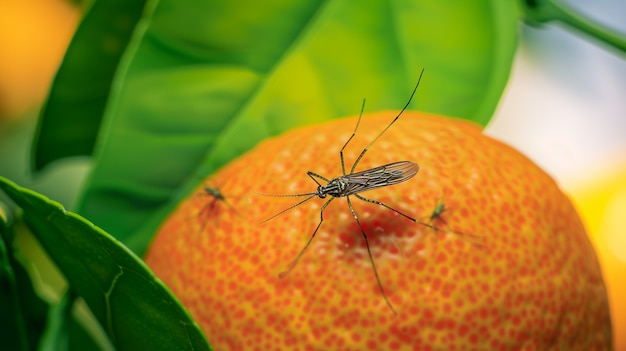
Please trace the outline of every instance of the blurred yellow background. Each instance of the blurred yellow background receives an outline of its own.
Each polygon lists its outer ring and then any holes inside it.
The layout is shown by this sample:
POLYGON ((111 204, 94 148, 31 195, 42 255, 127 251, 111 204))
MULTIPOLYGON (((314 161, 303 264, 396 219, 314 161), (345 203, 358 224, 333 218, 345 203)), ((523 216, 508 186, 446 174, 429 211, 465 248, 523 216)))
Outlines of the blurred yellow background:
POLYGON ((599 174, 588 182, 578 184, 570 189, 571 195, 588 229, 600 260, 609 294, 609 298, 611 306, 615 345, 617 350, 621 351, 626 350, 626 217, 626 161, 626 152, 622 158, 599 174))
MULTIPOLYGON (((618 109, 623 105, 626 77, 626 61, 578 36, 553 28, 539 30, 525 28, 521 39, 520 50, 512 75, 511 81, 496 116, 485 132, 515 146, 553 175, 575 202, 588 229, 599 256, 610 296, 616 350, 626 350, 626 208, 626 138, 622 138, 626 125, 612 118, 623 120, 624 107, 618 112, 606 109, 607 101, 618 109), (616 67, 617 73, 612 72, 610 67, 616 67)), ((67 0, 2 0, 0 4, 0 129, 4 129, 3 133, 21 123, 33 123, 32 113, 41 106, 59 63, 81 16, 81 10, 67 0), (30 115, 29 121, 19 121, 30 115)), ((10 163, 0 161, 0 174, 8 176, 10 163)), ((73 182, 72 189, 77 192, 80 182, 73 182)), ((18 145, 27 149, 30 139, 18 145)), ((25 167, 26 161, 21 161, 17 167, 25 167)), ((29 131, 22 138, 32 137, 29 131)), ((19 155, 28 155, 23 149, 19 155)), ((51 167, 63 167, 62 163, 51 167)))

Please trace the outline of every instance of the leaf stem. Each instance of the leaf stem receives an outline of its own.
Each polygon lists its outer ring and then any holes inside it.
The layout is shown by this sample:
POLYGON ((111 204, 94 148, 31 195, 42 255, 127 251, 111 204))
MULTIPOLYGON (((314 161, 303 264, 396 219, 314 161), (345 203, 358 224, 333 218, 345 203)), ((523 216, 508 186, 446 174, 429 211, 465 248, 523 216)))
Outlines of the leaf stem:
POLYGON ((551 21, 558 21, 567 25, 572 28, 606 44, 616 49, 622 53, 626 53, 626 35, 617 32, 599 24, 584 16, 556 0, 521 0, 522 6, 525 13, 526 17, 530 22, 543 23, 551 21))

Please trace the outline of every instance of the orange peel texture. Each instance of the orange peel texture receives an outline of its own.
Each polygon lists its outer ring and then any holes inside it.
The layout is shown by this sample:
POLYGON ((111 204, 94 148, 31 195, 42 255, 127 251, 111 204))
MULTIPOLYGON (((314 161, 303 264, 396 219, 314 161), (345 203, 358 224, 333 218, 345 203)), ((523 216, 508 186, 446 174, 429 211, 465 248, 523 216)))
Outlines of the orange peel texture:
MULTIPOLYGON (((382 202, 422 222, 435 225, 440 231, 410 221, 384 207, 350 198, 364 228, 386 293, 399 315, 394 316, 379 291, 362 235, 344 198, 337 198, 325 209, 322 227, 297 266, 286 277, 278 278, 305 245, 320 219, 320 208, 327 199, 316 198, 265 223, 260 222, 301 199, 258 195, 314 192, 318 186, 305 174, 309 170, 331 179, 342 174, 339 151, 356 126, 356 117, 301 128, 263 142, 210 177, 237 211, 219 203, 207 224, 200 213, 208 200, 197 195, 204 190, 200 187, 163 223, 145 259, 154 272, 172 289, 202 328, 217 350, 461 350, 478 349, 501 350, 606 350, 612 347, 610 317, 605 286, 597 259, 577 212, 551 177, 514 149, 482 134, 481 129, 469 122, 407 111, 367 152, 355 171, 403 160, 415 162, 421 167, 417 175, 404 183, 362 193, 365 197, 382 202)), ((398 114, 389 111, 364 115, 356 135, 344 152, 347 173, 363 148, 398 114)))

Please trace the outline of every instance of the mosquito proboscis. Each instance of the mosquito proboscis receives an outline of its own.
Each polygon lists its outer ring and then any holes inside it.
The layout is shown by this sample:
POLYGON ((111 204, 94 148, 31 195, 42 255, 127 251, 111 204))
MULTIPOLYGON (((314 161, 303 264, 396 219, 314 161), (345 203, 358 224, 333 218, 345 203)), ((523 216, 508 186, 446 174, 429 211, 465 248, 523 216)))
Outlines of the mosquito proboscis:
POLYGON ((303 248, 289 265, 285 271, 279 274, 279 277, 283 277, 293 270, 313 240, 324 220, 323 213, 327 206, 336 198, 345 197, 349 208, 362 233, 366 246, 368 254, 380 292, 391 311, 397 316, 397 313, 387 296, 380 278, 369 244, 367 235, 352 205, 350 197, 354 196, 360 200, 382 206, 400 215, 413 222, 418 222, 413 218, 381 202, 363 197, 359 193, 404 182, 416 175, 419 169, 418 165, 411 161, 398 161, 359 172, 355 172, 356 167, 369 149, 399 118, 408 107, 420 83, 424 70, 422 69, 418 81, 407 102, 402 109, 395 117, 361 152, 347 174, 343 154, 344 150, 356 134, 360 123, 364 108, 365 100, 362 105, 360 114, 353 132, 339 152, 342 171, 342 175, 335 178, 329 179, 311 171, 306 174, 319 186, 315 192, 296 194, 261 194, 263 195, 279 197, 307 197, 301 201, 260 222, 264 223, 317 197, 325 199, 328 195, 332 196, 320 207, 320 220, 313 233, 303 248), (327 183, 323 185, 320 180, 327 183))

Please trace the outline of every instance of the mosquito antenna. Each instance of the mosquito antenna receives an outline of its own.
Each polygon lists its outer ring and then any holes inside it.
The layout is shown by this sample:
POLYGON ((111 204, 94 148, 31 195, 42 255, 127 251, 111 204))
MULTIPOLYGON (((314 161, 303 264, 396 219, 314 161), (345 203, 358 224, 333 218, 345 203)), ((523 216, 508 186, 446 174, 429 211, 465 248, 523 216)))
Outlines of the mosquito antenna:
POLYGON ((355 136, 363 114, 366 101, 364 97, 362 104, 360 113, 354 130, 352 134, 343 146, 340 151, 340 157, 342 169, 342 174, 346 176, 345 168, 345 164, 343 154, 344 149, 345 149, 348 144, 353 138, 355 136))
MULTIPOLYGON (((268 218, 260 222, 260 224, 262 224, 271 220, 282 214, 295 208, 309 201, 318 195, 316 193, 312 193, 310 194, 301 194, 291 195, 294 196, 304 196, 309 195, 309 197, 287 208, 268 218)), ((278 195, 279 197, 282 195, 278 195)))
POLYGON ((424 70, 422 69, 417 83, 410 96, 407 102, 398 114, 392 121, 392 122, 385 127, 382 132, 371 141, 363 150, 356 160, 351 169, 351 173, 353 173, 356 167, 362 158, 371 146, 391 127, 408 107, 409 106, 416 91, 419 86, 424 70))
POLYGON ((263 193, 255 191, 251 191, 254 193, 258 195, 266 196, 271 197, 298 197, 315 195, 318 194, 314 192, 310 193, 287 194, 271 194, 263 193))

